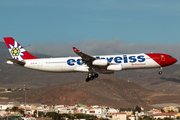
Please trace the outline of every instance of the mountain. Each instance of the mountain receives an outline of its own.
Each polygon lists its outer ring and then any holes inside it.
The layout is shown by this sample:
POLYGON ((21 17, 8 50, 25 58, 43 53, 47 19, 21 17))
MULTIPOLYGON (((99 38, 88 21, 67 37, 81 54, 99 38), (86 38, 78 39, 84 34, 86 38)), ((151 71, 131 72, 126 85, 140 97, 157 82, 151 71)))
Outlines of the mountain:
MULTIPOLYGON (((122 80, 117 79, 105 76, 104 77, 100 77, 97 79, 93 81, 88 83, 83 80, 62 84, 47 87, 39 88, 32 90, 27 91, 27 102, 32 103, 41 103, 50 105, 61 104, 70 105, 74 105, 78 103, 80 103, 88 105, 94 105, 98 104, 99 105, 108 106, 118 108, 128 108, 126 107, 132 108, 138 105, 147 108, 149 108, 149 101, 146 99, 153 95, 161 95, 161 93, 157 93, 153 91, 144 88, 136 84, 122 80)), ((18 92, 8 93, 4 94, 0 94, 1 97, 7 97, 11 100, 14 99, 15 101, 24 102, 24 91, 20 91, 18 92)))
MULTIPOLYGON (((139 106, 145 108, 145 110, 147 110, 152 107, 150 105, 162 103, 173 103, 180 104, 180 95, 178 94, 167 94, 150 90, 144 88, 134 83, 129 82, 122 80, 104 76, 105 77, 100 77, 92 82, 87 83, 82 80, 56 85, 46 87, 38 88, 30 90, 26 90, 26 95, 27 97, 26 102, 29 103, 40 103, 50 105, 55 105, 59 104, 68 105, 74 105, 78 103, 80 103, 88 105, 99 105, 112 107, 117 108, 133 108, 138 105, 139 106)), ((25 92, 23 91, 16 91, 18 92, 8 93, 1 93, 0 96, 1 102, 9 102, 7 101, 19 102, 24 103, 25 99, 25 92), (5 98, 7 99, 2 99, 5 98)))

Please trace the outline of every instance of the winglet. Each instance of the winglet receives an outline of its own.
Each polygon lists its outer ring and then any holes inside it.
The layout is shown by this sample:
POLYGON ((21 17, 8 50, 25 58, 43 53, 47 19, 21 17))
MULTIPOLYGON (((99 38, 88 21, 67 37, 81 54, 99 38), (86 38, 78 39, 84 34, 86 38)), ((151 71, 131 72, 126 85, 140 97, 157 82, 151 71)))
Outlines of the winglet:
POLYGON ((73 51, 82 58, 82 61, 86 63, 90 63, 88 62, 96 59, 96 58, 86 54, 82 52, 75 47, 73 47, 73 51), (86 60, 88 61, 85 61, 86 60))
POLYGON ((80 52, 80 50, 79 50, 75 47, 73 47, 73 51, 76 52, 80 52))

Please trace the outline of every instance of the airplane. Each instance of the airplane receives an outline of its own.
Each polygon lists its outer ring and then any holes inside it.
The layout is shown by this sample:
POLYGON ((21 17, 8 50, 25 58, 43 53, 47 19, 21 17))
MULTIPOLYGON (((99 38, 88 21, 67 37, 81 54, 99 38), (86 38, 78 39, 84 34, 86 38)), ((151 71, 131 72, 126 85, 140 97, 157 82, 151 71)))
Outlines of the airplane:
POLYGON ((50 72, 62 73, 75 72, 80 72, 87 73, 86 83, 98 77, 98 73, 107 74, 112 74, 117 71, 127 70, 138 69, 142 69, 159 68, 159 73, 161 76, 162 72, 162 67, 168 66, 173 64, 177 62, 177 59, 174 58, 170 55, 165 54, 161 53, 151 53, 129 54, 109 55, 95 56, 91 56, 84 53, 75 47, 73 47, 73 51, 80 57, 72 57, 50 58, 39 58, 32 55, 23 47, 15 40, 11 37, 3 37, 4 40, 12 57, 13 58, 6 58, 8 59, 7 64, 10 64, 19 66, 35 70, 50 72))

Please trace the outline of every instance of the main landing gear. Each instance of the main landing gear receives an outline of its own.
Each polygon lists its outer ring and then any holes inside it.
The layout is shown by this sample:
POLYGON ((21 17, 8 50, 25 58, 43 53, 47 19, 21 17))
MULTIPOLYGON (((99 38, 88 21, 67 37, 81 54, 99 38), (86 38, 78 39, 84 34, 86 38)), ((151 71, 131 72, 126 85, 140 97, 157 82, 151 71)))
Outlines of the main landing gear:
POLYGON ((90 82, 89 81, 94 79, 98 77, 99 75, 96 73, 88 73, 88 75, 86 79, 86 82, 90 82))
POLYGON ((160 71, 158 72, 160 76, 162 73, 162 67, 159 68, 160 71))

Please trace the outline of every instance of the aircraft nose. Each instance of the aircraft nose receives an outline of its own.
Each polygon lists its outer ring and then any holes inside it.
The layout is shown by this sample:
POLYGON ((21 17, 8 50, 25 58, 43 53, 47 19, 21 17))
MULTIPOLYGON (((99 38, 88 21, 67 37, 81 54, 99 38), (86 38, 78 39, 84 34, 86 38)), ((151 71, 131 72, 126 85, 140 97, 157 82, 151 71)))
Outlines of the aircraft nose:
POLYGON ((173 63, 176 63, 178 60, 175 58, 174 57, 173 63))

